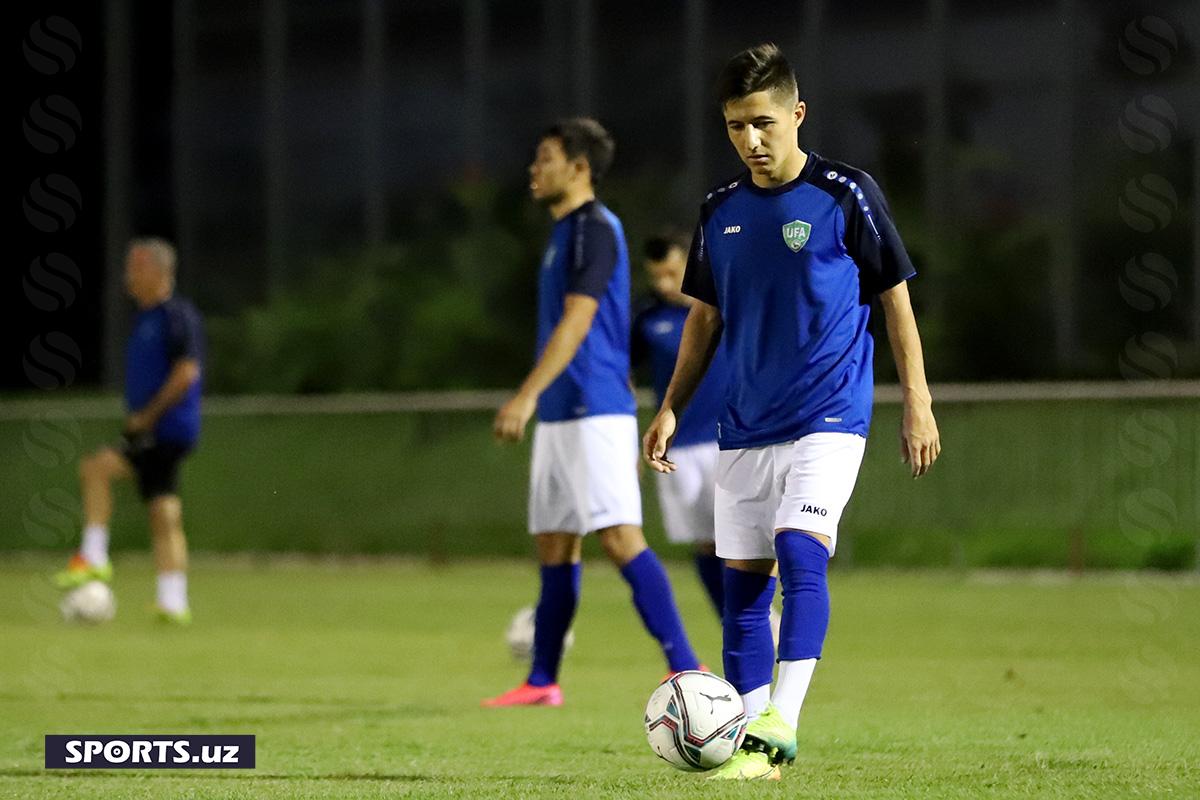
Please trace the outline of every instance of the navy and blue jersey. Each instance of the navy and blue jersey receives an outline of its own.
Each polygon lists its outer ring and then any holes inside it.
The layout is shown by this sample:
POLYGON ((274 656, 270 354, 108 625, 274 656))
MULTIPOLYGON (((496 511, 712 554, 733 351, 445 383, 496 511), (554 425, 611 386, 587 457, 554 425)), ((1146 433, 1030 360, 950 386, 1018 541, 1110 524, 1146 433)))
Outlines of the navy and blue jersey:
MULTIPOLYGON (((688 311, 687 307, 658 300, 637 315, 633 327, 632 356, 635 366, 648 361, 657 404, 661 405, 672 377, 688 311)), ((673 446, 686 446, 711 442, 717 439, 718 418, 724 403, 728 369, 723 349, 718 348, 709 368, 678 421, 673 446)))
MULTIPOLYGON (((142 409, 163 386, 174 364, 180 359, 195 359, 203 367, 205 348, 202 322, 199 312, 188 300, 178 297, 172 297, 157 306, 139 311, 134 320, 126 352, 125 396, 127 408, 132 412, 142 409)), ((197 441, 200 428, 201 380, 197 380, 178 403, 167 410, 159 419, 154 430, 156 440, 190 447, 197 441)))
POLYGON ((555 223, 542 262, 539 285, 537 353, 539 357, 563 316, 566 294, 583 294, 598 300, 598 308, 588 333, 568 366, 538 398, 538 419, 543 422, 557 422, 604 414, 635 414, 636 405, 629 383, 630 359, 630 264, 623 230, 619 219, 598 201, 589 201, 555 223))
POLYGON ((769 190, 753 185, 749 173, 712 191, 703 206, 683 285, 684 292, 719 309, 724 323, 721 346, 727 353, 731 373, 718 435, 721 449, 750 448, 794 440, 815 432, 846 432, 867 436, 873 402, 873 338, 868 327, 871 298, 915 275, 880 188, 866 172, 810 154, 801 174, 789 183, 769 190))

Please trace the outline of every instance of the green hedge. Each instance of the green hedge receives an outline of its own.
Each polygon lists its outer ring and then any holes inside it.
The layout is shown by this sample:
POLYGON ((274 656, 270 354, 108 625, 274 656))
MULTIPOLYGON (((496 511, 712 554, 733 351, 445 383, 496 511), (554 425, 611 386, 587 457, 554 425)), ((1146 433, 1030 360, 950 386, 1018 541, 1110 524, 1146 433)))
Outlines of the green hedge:
MULTIPOLYGON (((838 560, 842 564, 914 566, 1063 566, 1187 568, 1195 563, 1199 498, 1196 442, 1200 440, 1200 407, 1193 401, 949 404, 938 409, 945 450, 933 474, 917 482, 907 477, 895 445, 899 408, 880 407, 854 498, 844 517, 838 560)), ((407 553, 446 558, 530 553, 525 521, 528 445, 506 448, 491 443, 489 413, 441 413, 240 417, 206 418, 202 446, 184 468, 185 521, 193 548, 214 551, 296 551, 326 553, 407 553)), ((77 454, 113 438, 115 422, 0 423, 0 531, 0 550, 64 549, 78 536, 77 454)), ((112 542, 117 549, 146 547, 145 525, 132 486, 120 489, 112 542)), ((645 481, 647 528, 653 542, 662 544, 660 523, 649 479, 645 481)))

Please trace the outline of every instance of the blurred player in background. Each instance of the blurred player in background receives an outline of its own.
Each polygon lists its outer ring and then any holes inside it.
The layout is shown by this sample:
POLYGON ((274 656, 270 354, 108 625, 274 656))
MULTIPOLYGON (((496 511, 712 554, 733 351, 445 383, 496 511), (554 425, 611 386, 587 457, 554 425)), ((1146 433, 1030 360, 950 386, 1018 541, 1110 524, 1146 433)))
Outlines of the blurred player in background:
POLYGON ((562 705, 558 676, 564 639, 577 607, 580 591, 582 538, 595 532, 606 554, 630 585, 634 603, 648 631, 659 641, 671 672, 697 668, 698 664, 682 624, 665 570, 643 537, 637 466, 638 443, 635 402, 630 384, 630 265, 621 222, 595 198, 595 188, 612 162, 614 143, 604 128, 591 118, 573 118, 554 125, 541 136, 530 171, 530 194, 549 211, 555 223, 539 271, 537 362, 513 398, 496 413, 494 435, 502 442, 521 440, 528 422, 536 412, 529 499, 529 531, 534 535, 542 576, 536 613, 533 664, 525 684, 483 703, 488 706, 562 705))
POLYGON ((720 425, 715 517, 717 554, 726 560, 724 663, 727 678, 742 694, 750 720, 743 749, 712 776, 719 779, 778 779, 780 762, 795 759, 798 716, 827 633, 830 609, 825 570, 835 547, 839 519, 852 493, 864 450, 873 403, 873 340, 868 327, 872 298, 879 297, 905 398, 900 448, 914 478, 926 473, 941 450, 924 371, 922 349, 905 282, 915 274, 879 187, 866 172, 800 150, 797 133, 806 113, 791 67, 775 45, 762 45, 739 53, 725 66, 717 85, 728 136, 748 171, 712 190, 704 201, 682 289, 696 299, 687 318, 676 369, 659 412, 644 437, 644 455, 655 471, 673 472, 667 451, 678 428, 676 417, 695 392, 718 345, 729 359, 730 381, 720 425), (777 686, 770 692, 775 655, 768 626, 768 611, 778 570, 784 594, 777 686))
MULTIPOLYGON (((671 542, 693 544, 696 570, 719 616, 724 608, 723 561, 716 555, 713 518, 715 473, 718 455, 717 418, 724 401, 727 373, 724 355, 718 352, 679 421, 670 454, 676 469, 672 475, 656 474, 656 487, 667 538, 671 542)), ((691 237, 680 230, 667 230, 647 240, 644 250, 644 265, 654 298, 634 319, 632 339, 633 366, 648 364, 658 405, 662 403, 674 369, 684 324, 693 299, 682 293, 681 288, 691 237)))
POLYGON ((56 579, 61 588, 71 588, 93 580, 110 581, 113 573, 108 554, 109 526, 112 513, 112 481, 134 478, 147 508, 157 575, 156 610, 162 620, 186 625, 191 619, 187 593, 187 551, 178 486, 180 464, 196 445, 200 428, 201 382, 204 358, 202 320, 192 303, 174 294, 176 257, 174 246, 160 238, 142 238, 131 241, 125 265, 126 290, 138 307, 126 353, 125 398, 127 410, 121 445, 104 447, 82 459, 79 470, 85 523, 81 547, 56 579))

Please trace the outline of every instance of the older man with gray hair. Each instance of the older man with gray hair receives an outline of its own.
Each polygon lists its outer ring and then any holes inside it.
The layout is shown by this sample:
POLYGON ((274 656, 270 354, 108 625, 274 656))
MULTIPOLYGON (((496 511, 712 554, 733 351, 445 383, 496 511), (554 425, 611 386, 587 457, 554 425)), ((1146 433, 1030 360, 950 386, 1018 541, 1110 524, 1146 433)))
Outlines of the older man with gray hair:
POLYGON ((61 588, 72 588, 94 580, 111 581, 112 569, 108 556, 109 528, 113 505, 111 485, 115 481, 134 477, 147 508, 157 574, 157 613, 163 621, 186 625, 191 619, 186 583, 187 551, 178 486, 179 466, 195 447, 199 433, 204 342, 201 316, 192 303, 174 294, 176 251, 164 238, 148 237, 131 240, 125 264, 125 287, 138 308, 126 350, 125 395, 127 411, 120 444, 102 447, 82 459, 79 470, 85 524, 80 548, 56 579, 61 588))

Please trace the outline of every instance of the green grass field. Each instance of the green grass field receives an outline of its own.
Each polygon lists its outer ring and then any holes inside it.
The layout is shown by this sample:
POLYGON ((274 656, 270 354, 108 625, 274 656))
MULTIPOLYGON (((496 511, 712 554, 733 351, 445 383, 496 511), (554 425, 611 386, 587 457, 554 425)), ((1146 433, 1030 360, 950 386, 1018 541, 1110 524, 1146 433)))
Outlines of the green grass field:
MULTIPOLYGON (((593 798, 700 797, 995 798, 1196 798, 1200 784, 1200 586, 1194 578, 1116 573, 1077 579, 1058 574, 836 571, 832 578, 834 621, 827 649, 801 720, 799 759, 780 785, 716 787, 671 769, 651 755, 640 726, 643 704, 665 668, 636 619, 619 576, 590 550, 575 649, 568 654, 563 677, 568 704, 560 709, 480 710, 478 700, 515 683, 522 675, 501 641, 508 616, 533 598, 535 571, 523 561, 468 562, 438 567, 423 561, 337 561, 198 558, 192 570, 192 601, 198 617, 191 629, 163 629, 149 622, 153 572, 142 555, 117 559, 118 620, 102 628, 74 628, 59 622, 47 575, 58 563, 38 557, 0 561, 0 797, 196 798, 593 798), (48 772, 42 769, 42 736, 47 733, 138 733, 255 733, 259 767, 253 771, 48 772)), ((672 575, 697 648, 710 664, 719 664, 719 627, 690 572, 679 566, 672 575)))

